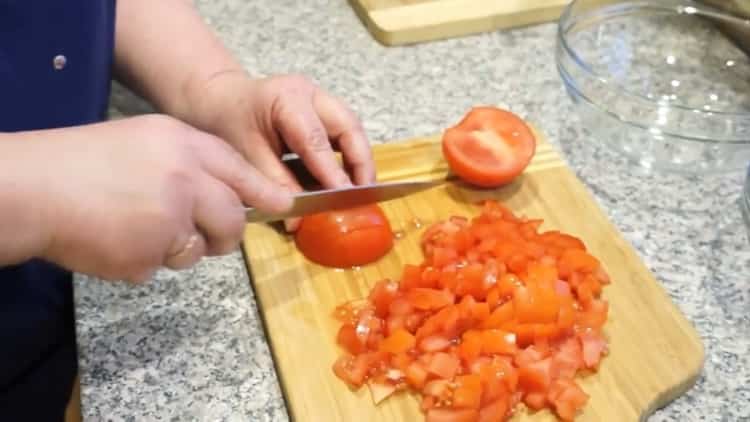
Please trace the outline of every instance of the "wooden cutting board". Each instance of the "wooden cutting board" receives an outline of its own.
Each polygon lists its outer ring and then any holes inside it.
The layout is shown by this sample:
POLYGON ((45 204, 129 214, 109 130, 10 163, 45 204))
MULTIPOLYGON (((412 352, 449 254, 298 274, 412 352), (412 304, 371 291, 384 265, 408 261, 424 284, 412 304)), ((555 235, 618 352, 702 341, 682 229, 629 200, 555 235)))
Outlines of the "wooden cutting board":
POLYGON ((557 20, 565 5, 571 0, 349 0, 355 11, 376 40, 388 46, 408 44, 467 35, 495 30, 524 26, 557 20))
MULTIPOLYGON (((260 309, 291 416, 297 421, 356 422, 378 421, 411 422, 423 420, 415 396, 404 395, 391 398, 377 407, 373 405, 367 387, 354 394, 334 376, 331 367, 340 352, 334 341, 338 325, 331 315, 335 306, 346 301, 365 297, 374 283, 383 278, 398 279, 404 264, 421 262, 418 238, 427 225, 455 214, 474 215, 479 212, 474 202, 484 198, 500 199, 517 212, 532 218, 543 218, 546 222, 542 229, 559 229, 579 236, 603 263, 613 279, 603 295, 610 301, 610 317, 604 332, 610 339, 611 354, 604 359, 599 372, 582 380, 581 385, 592 398, 579 420, 601 422, 636 421, 680 395, 697 380, 704 360, 704 348, 693 327, 679 311, 630 246, 607 219, 583 185, 565 165, 556 151, 537 133, 539 147, 533 162, 516 182, 501 189, 486 191, 469 188, 452 179, 439 187, 411 196, 381 204, 395 231, 402 235, 391 252, 379 262, 356 270, 332 270, 310 263, 296 250, 293 240, 267 225, 253 224, 246 227, 244 249, 260 309)), ((407 179, 444 179, 448 172, 442 154, 438 136, 373 146, 380 181, 407 179)), ((543 421, 554 420, 547 411, 530 415, 524 411, 515 416, 515 421, 543 421)))

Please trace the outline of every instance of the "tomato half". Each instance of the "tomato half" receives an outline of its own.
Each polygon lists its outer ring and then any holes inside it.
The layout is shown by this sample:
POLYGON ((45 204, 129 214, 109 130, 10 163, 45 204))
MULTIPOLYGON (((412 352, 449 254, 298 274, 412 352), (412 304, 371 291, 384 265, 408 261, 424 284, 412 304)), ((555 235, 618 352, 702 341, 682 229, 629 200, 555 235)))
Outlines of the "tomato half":
POLYGON ((451 170, 464 181, 482 187, 497 187, 508 183, 522 173, 532 159, 536 149, 536 140, 531 130, 521 118, 511 112, 493 107, 476 107, 471 109, 457 125, 446 130, 442 142, 443 154, 451 170))
POLYGON ((377 204, 363 206, 314 214, 303 217, 295 236, 296 245, 302 254, 312 261, 321 265, 332 267, 343 268, 365 265, 376 261, 387 253, 393 246, 393 233, 389 222, 382 210, 377 204))

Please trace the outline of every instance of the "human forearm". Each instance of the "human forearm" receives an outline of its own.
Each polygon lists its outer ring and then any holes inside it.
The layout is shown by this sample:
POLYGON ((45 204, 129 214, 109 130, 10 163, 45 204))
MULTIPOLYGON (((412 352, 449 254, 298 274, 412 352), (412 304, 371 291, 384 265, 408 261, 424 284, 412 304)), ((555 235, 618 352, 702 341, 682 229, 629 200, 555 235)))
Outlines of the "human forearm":
POLYGON ((244 73, 241 65, 222 44, 205 23, 190 1, 184 0, 163 0, 155 2, 150 0, 125 0, 118 2, 116 27, 115 70, 117 78, 149 101, 162 112, 169 114, 200 128, 204 126, 204 122, 214 117, 204 115, 210 112, 209 99, 202 94, 213 79, 228 73, 244 73))
POLYGON ((42 179, 46 176, 38 172, 44 172, 44 168, 38 168, 30 160, 37 143, 26 139, 26 134, 0 134, 0 266, 18 263, 41 255, 49 241, 50 211, 47 206, 42 179))

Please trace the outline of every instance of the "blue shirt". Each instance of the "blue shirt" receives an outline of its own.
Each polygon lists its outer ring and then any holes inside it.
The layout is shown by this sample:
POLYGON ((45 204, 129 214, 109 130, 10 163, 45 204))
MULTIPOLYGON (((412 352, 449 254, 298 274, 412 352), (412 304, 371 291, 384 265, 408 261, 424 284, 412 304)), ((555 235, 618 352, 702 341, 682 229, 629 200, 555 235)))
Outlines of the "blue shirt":
MULTIPOLYGON (((105 119, 109 95, 114 44, 115 0, 0 0, 0 131, 6 132, 65 127, 97 122, 105 119)), ((35 260, 15 266, 0 268, 0 420, 61 421, 77 368, 72 283, 71 273, 47 262, 35 260)), ((34 163, 28 163, 29 171, 34 171, 34 163)))

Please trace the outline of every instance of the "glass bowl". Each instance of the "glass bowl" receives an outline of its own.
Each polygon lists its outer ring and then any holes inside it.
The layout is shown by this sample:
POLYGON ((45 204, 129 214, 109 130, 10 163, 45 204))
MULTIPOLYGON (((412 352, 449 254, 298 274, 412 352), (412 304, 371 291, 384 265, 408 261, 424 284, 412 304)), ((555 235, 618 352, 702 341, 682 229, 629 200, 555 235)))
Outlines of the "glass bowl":
POLYGON ((624 155, 648 173, 655 169, 686 173, 741 171, 750 163, 750 61, 743 51, 743 45, 750 48, 750 22, 705 5, 684 0, 625 1, 574 0, 566 7, 559 21, 556 52, 558 70, 582 124, 598 140, 624 155), (728 35, 747 34, 747 38, 728 35))

